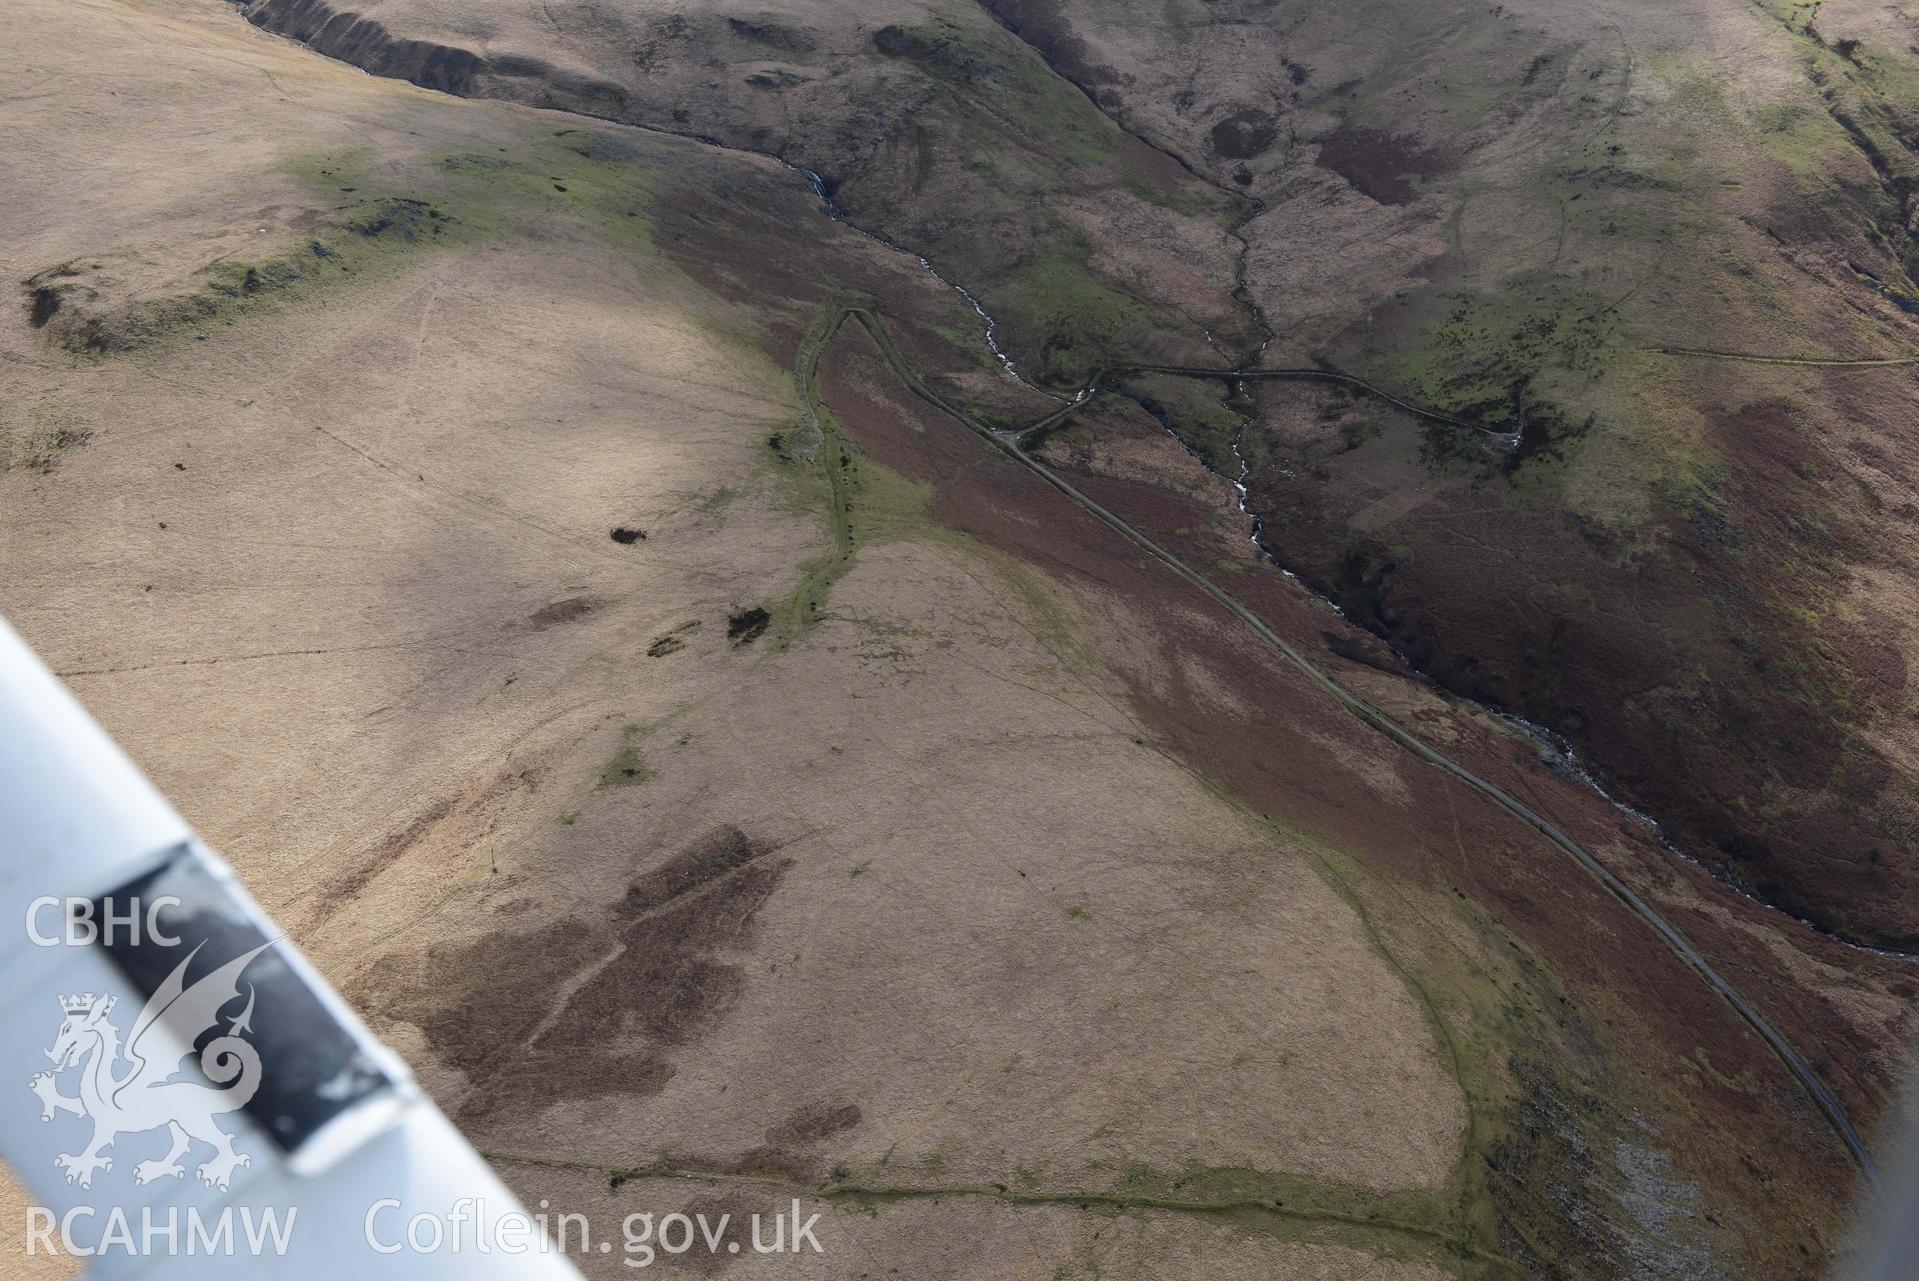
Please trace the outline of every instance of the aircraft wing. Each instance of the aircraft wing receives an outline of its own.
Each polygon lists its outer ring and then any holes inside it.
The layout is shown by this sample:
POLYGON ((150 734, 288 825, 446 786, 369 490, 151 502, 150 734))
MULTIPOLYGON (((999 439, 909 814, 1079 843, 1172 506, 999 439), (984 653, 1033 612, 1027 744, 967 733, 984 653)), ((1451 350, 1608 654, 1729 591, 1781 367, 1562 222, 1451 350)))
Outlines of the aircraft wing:
POLYGON ((0 621, 0 974, 0 1155, 30 1190, 29 1246, 37 1225, 86 1262, 88 1277, 191 1278, 459 1278, 463 1281, 578 1281, 571 1263, 521 1228, 527 1216, 513 1195, 248 894, 228 866, 196 840, 187 825, 11 629, 0 621), (226 1035, 225 1087, 188 1067, 163 1085, 145 1081, 104 1102, 107 1082, 132 1080, 132 1065, 106 1063, 106 1029, 122 1043, 154 992, 195 1012, 214 1011, 204 1028, 147 1029, 143 1053, 221 1049, 226 1035), (438 1222, 438 1248, 408 1244, 405 1228, 416 1214, 438 1222), (177 1173, 159 1173, 176 1126, 193 1141, 177 1173), (71 1042, 65 1067, 47 1057, 57 1040, 71 1042), (113 1141, 87 1160, 89 1147, 104 1129, 113 1141), (191 984, 213 979, 196 999, 191 984))

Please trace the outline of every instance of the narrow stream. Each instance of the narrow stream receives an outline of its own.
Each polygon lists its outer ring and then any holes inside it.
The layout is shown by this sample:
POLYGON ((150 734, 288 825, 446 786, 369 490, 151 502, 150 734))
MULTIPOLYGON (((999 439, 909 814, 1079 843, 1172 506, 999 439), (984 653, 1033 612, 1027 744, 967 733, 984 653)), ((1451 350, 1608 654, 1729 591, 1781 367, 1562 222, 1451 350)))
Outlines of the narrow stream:
MULTIPOLYGON (((1764 900, 1730 869, 1718 868, 1694 856, 1674 842, 1658 819, 1616 797, 1582 760, 1570 742, 1558 732, 1497 705, 1448 691, 1448 695, 1475 706, 1533 742, 1541 762, 1556 775, 1590 788, 1617 811, 1647 829, 1667 852, 1701 869, 1717 883, 1771 912, 1786 916, 1822 937, 1851 949, 1902 962, 1919 961, 1919 954, 1873 947, 1837 937, 1812 922, 1764 900)), ((1264 541, 1264 521, 1248 507, 1250 466, 1239 444, 1252 420, 1244 418, 1232 441, 1233 454, 1240 472, 1233 482, 1238 510, 1250 521, 1250 538, 1263 558, 1340 618, 1351 620, 1342 606, 1304 584, 1264 541)), ((1419 681, 1437 689, 1442 688, 1390 639, 1361 628, 1384 644, 1419 681)), ((1206 461, 1168 429, 1168 433, 1204 465, 1206 461)))
MULTIPOLYGON (((918 264, 937 280, 953 290, 966 301, 982 321, 985 344, 1005 371, 1027 388, 1064 403, 1067 398, 1033 384, 1021 375, 1014 362, 998 343, 996 322, 974 295, 964 287, 940 274, 925 256, 913 254, 918 264)), ((897 252, 906 253, 910 251, 883 236, 847 221, 842 210, 832 198, 821 174, 779 158, 782 166, 803 176, 820 201, 828 218, 897 252)))
MULTIPOLYGON (((1448 692, 1499 720, 1534 744, 1541 762, 1556 775, 1588 787, 1614 809, 1648 830, 1666 851, 1698 867, 1723 887, 1774 913, 1788 917, 1823 938, 1858 951, 1901 962, 1919 962, 1919 955, 1868 946, 1836 937, 1812 922, 1765 901, 1729 870, 1719 869, 1686 852, 1672 841, 1656 818, 1615 797, 1584 763, 1568 740, 1553 730, 1493 704, 1448 692)), ((1229 481, 1235 491, 1235 507, 1249 521, 1249 537, 1259 558, 1294 582, 1325 609, 1350 622, 1347 610, 1305 584, 1266 543, 1264 520, 1249 507, 1251 467, 1241 445, 1252 418, 1243 416, 1230 444, 1238 475, 1225 478, 1196 450, 1168 427, 1166 434, 1209 472, 1229 481)), ((938 272, 924 255, 912 254, 922 268, 965 300, 981 319, 987 347, 1007 373, 1029 389, 1064 403, 1080 403, 1091 394, 1090 386, 1069 398, 1029 382, 997 341, 997 323, 974 294, 938 272)), ((816 172, 780 159, 780 165, 803 176, 821 203, 825 216, 897 252, 912 253, 885 237, 850 223, 830 196, 823 178, 816 172)), ((1442 688, 1388 639, 1361 628, 1387 647, 1416 679, 1436 689, 1442 688)), ((1253 360, 1255 365, 1264 353, 1269 337, 1253 360)), ((1244 385, 1235 381, 1230 387, 1235 395, 1244 385)), ((1207 331, 1206 340, 1217 349, 1216 339, 1207 331)))

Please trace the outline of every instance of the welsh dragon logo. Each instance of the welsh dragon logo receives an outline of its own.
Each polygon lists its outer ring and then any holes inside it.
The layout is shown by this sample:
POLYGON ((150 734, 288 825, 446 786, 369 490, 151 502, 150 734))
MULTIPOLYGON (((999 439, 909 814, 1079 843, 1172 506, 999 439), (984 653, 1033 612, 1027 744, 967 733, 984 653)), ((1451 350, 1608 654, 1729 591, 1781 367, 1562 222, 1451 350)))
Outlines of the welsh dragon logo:
POLYGON ((248 952, 186 987, 184 975, 198 948, 177 966, 144 1004, 124 1044, 110 1016, 117 1001, 112 996, 87 993, 60 997, 64 1020, 53 1046, 45 1052, 55 1069, 35 1074, 30 1086, 41 1102, 43 1122, 65 1112, 94 1121, 92 1138, 80 1152, 55 1157, 68 1182, 90 1188, 95 1171, 112 1171, 113 1159, 103 1154, 121 1137, 166 1127, 171 1145, 163 1158, 138 1162, 133 1171, 137 1184, 184 1175, 182 1161, 196 1142, 213 1147, 213 1156, 197 1166, 196 1177, 215 1189, 226 1190, 235 1169, 251 1165, 251 1157, 235 1151, 232 1137, 215 1124, 213 1117, 242 1108, 257 1091, 262 1071, 258 1050, 242 1036, 250 1032, 255 996, 249 984, 245 1008, 232 1019, 227 1032, 210 1040, 198 1053, 199 1070, 212 1085, 177 1075, 200 1035, 218 1027, 222 1007, 239 996, 238 976, 270 943, 248 952), (78 1096, 60 1094, 58 1077, 77 1067, 79 1074, 78 1096))

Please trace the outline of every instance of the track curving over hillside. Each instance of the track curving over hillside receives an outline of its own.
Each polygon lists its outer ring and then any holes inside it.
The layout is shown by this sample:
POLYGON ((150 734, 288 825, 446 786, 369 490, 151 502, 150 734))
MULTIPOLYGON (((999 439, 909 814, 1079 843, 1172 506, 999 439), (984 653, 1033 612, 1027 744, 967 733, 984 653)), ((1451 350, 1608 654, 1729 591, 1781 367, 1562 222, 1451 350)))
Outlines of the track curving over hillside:
MULTIPOLYGON (((1329 369, 1230 369, 1127 363, 1097 370, 1078 395, 1024 428, 1001 430, 983 424, 930 388, 891 340, 878 313, 864 304, 842 304, 818 329, 829 335, 850 319, 867 331, 890 367, 912 393, 998 449, 1224 607, 1346 709, 1430 765, 1445 771, 1535 829, 1649 926, 1665 946, 1739 1014, 1782 1063, 1833 1130, 1876 1198, 1881 1189, 1876 1162, 1837 1098, 1779 1030, 1660 913, 1549 819, 1466 767, 1327 675, 1232 595, 1032 456, 1024 446, 1062 423, 1110 374, 1157 373, 1232 381, 1263 379, 1319 380, 1345 385, 1425 420, 1505 438, 1504 433, 1406 401, 1358 377, 1329 369)), ((379 23, 330 8, 323 0, 267 0, 245 14, 249 21, 374 74, 409 80, 423 87, 460 96, 469 86, 461 76, 440 76, 452 50, 422 42, 394 40, 379 23)), ((799 371, 809 413, 818 413, 816 384, 809 371, 799 371)), ((644 129, 613 117, 575 109, 568 113, 644 129)), ((706 144, 751 155, 763 155, 699 137, 706 144)), ((495 73, 531 74, 517 65, 495 73)), ((1672 350, 1671 355, 1709 354, 1672 350)))
MULTIPOLYGON (((1019 431, 997 431, 980 423, 929 387, 890 339, 878 314, 864 306, 848 305, 828 323, 832 329, 851 318, 865 329, 897 376, 917 396, 999 449, 1093 516, 1114 529, 1194 587, 1213 598, 1346 709, 1430 765, 1441 769, 1538 831, 1650 927, 1664 945, 1733 1008, 1789 1070, 1809 1100, 1825 1118, 1876 1198, 1882 1191, 1876 1162, 1837 1098, 1783 1034, 1657 910, 1544 815, 1471 770, 1335 680, 1283 638, 1238 599, 1028 453, 1021 443, 1033 429, 1058 421, 1073 409, 1072 404, 1019 431)), ((1231 376, 1219 371, 1206 371, 1212 376, 1231 376)))

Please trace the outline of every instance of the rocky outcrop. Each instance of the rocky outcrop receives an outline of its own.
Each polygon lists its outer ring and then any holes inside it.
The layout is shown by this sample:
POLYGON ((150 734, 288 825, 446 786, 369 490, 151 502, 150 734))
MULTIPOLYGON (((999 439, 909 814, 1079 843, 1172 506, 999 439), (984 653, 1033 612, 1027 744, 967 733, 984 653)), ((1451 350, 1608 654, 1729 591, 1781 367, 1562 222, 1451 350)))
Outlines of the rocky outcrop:
POLYGON ((325 0, 256 0, 243 6, 243 15, 254 25, 308 45, 319 52, 384 77, 403 79, 427 88, 464 96, 472 92, 474 80, 486 65, 480 57, 466 49, 418 40, 394 38, 383 24, 355 13, 333 9, 325 0))
POLYGON ((324 0, 252 0, 243 6, 242 13, 251 24, 307 45, 319 53, 381 76, 460 96, 488 96, 608 118, 625 119, 626 93, 616 84, 554 66, 543 59, 515 54, 483 55, 464 48, 422 40, 395 37, 382 23, 354 12, 335 9, 324 0))

